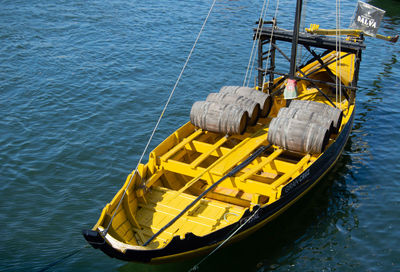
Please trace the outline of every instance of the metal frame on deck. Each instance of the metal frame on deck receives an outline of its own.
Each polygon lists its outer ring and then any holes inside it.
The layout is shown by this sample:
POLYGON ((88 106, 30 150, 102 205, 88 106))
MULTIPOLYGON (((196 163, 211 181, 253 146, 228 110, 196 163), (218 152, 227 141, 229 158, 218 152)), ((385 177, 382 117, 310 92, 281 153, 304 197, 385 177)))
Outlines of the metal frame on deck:
MULTIPOLYGON (((275 18, 271 21, 262 22, 263 27, 260 29, 254 29, 255 34, 253 39, 258 39, 258 81, 257 85, 261 89, 263 88, 264 76, 268 76, 268 93, 274 91, 273 95, 280 92, 285 87, 275 90, 283 81, 290 77, 289 73, 280 72, 275 70, 275 59, 277 51, 286 59, 290 62, 292 60, 277 46, 277 41, 293 42, 293 31, 277 28, 275 18), (269 69, 264 69, 264 61, 269 59, 269 69), (275 75, 282 76, 282 79, 274 83, 275 75), (271 43, 270 49, 264 51, 264 45, 271 43), (264 26, 268 24, 273 26, 264 26)), ((303 46, 313 56, 306 64, 296 67, 296 71, 300 73, 303 77, 291 76, 297 80, 304 80, 310 82, 312 86, 318 90, 334 107, 335 105, 316 84, 323 84, 334 87, 337 85, 329 82, 309 78, 309 76, 320 70, 325 69, 330 77, 334 76, 333 72, 327 67, 339 59, 332 60, 328 62, 323 62, 321 58, 326 55, 337 49, 337 42, 335 38, 302 32, 298 34, 298 44, 303 46), (314 61, 318 61, 322 66, 308 74, 301 71, 301 68, 314 61), (326 50, 318 55, 312 48, 321 48, 326 50)), ((348 101, 352 103, 353 92, 357 89, 356 85, 358 78, 360 64, 361 60, 362 50, 366 48, 363 42, 364 38, 361 34, 357 39, 349 40, 341 40, 341 52, 348 53, 338 58, 341 59, 351 54, 356 56, 353 79, 350 86, 345 85, 340 81, 341 87, 344 91, 343 94, 348 101), (349 91, 350 95, 346 92, 349 91)))

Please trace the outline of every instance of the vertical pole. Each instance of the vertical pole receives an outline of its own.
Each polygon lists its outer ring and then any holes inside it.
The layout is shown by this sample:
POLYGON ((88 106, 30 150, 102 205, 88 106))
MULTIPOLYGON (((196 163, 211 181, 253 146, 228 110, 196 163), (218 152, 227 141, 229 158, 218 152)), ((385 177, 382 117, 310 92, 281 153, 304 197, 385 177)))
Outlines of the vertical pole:
POLYGON ((270 70, 271 70, 269 78, 268 91, 268 93, 269 95, 272 90, 272 88, 274 81, 274 72, 273 74, 275 67, 275 55, 276 47, 275 49, 276 39, 274 38, 273 37, 271 42, 270 63, 270 70))
MULTIPOLYGON (((354 66, 353 79, 351 85, 351 86, 356 87, 358 80, 359 74, 359 70, 362 57, 362 50, 360 49, 358 49, 356 54, 355 55, 355 61, 354 66)), ((361 34, 361 39, 364 40, 363 34, 362 36, 361 34)))
POLYGON ((302 0, 297 0, 296 9, 293 32, 292 48, 291 51, 291 58, 289 76, 290 79, 294 79, 295 74, 296 70, 296 63, 297 49, 298 39, 300 24, 301 16, 302 4, 302 0))
MULTIPOLYGON (((353 87, 356 87, 357 85, 359 75, 359 71, 362 55, 362 51, 360 48, 355 55, 355 61, 354 66, 353 79, 351 83, 352 88, 353 87)), ((349 103, 354 104, 355 100, 356 90, 350 90, 349 101, 349 103)))
POLYGON ((263 86, 263 77, 264 73, 263 68, 263 46, 261 36, 261 34, 258 41, 258 78, 258 84, 259 90, 262 90, 263 86))

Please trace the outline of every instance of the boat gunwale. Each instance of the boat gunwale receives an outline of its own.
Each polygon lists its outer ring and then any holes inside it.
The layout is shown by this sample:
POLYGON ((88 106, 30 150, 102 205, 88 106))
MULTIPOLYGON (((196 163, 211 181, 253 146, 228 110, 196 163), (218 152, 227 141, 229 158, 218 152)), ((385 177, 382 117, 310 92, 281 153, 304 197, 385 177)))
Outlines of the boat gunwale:
MULTIPOLYGON (((257 210, 257 215, 251 220, 235 235, 231 242, 235 241, 262 227, 292 205, 322 179, 325 174, 332 168, 340 156, 350 134, 353 123, 355 112, 355 104, 353 110, 349 119, 335 142, 330 145, 325 152, 314 161, 305 171, 309 170, 309 176, 305 178, 300 174, 288 184, 295 183, 297 184, 289 190, 285 190, 285 185, 282 189, 283 194, 274 202, 268 205, 255 209, 251 213, 248 208, 241 218, 236 222, 203 236, 197 236, 192 233, 186 233, 184 240, 178 236, 174 236, 170 242, 163 248, 150 249, 139 246, 136 246, 140 249, 126 249, 124 253, 107 242, 96 246, 108 255, 112 257, 116 257, 122 260, 149 263, 169 262, 170 259, 185 255, 186 256, 193 255, 202 251, 206 251, 210 250, 226 239, 241 223, 252 215, 257 210)), ((85 236, 89 243, 91 242, 85 236)))

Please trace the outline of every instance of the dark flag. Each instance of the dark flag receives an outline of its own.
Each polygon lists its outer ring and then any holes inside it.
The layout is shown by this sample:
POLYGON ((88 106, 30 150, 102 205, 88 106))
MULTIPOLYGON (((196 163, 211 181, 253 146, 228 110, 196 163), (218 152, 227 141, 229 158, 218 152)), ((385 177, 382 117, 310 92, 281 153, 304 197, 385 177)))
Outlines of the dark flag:
POLYGON ((358 29, 362 31, 367 34, 375 37, 379 28, 381 20, 385 12, 385 11, 375 7, 369 4, 359 1, 358 2, 357 8, 355 12, 354 19, 349 27, 352 29, 358 29))

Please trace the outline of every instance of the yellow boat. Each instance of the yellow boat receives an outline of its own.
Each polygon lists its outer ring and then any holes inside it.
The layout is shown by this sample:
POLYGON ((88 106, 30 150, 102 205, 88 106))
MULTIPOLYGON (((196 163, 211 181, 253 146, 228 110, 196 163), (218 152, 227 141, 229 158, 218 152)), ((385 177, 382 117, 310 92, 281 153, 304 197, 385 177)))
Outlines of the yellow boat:
POLYGON ((273 98, 268 116, 259 118, 255 125, 247 127, 243 134, 230 134, 215 132, 196 126, 189 121, 169 136, 152 151, 146 164, 142 164, 128 176, 124 185, 112 200, 104 208, 98 221, 92 229, 83 231, 84 238, 95 248, 101 249, 108 255, 122 260, 149 263, 170 262, 208 252, 225 242, 232 242, 245 237, 263 226, 287 209, 318 183, 337 161, 345 145, 351 131, 355 113, 355 103, 358 75, 362 51, 365 47, 361 32, 341 39, 340 53, 337 49, 337 39, 318 34, 318 27, 314 26, 306 32, 296 33, 296 25, 293 31, 278 28, 275 21, 260 23, 253 34, 259 45, 258 68, 258 84, 252 92, 269 94, 273 98), (281 110, 288 105, 284 92, 287 78, 297 80, 297 98, 291 101, 306 101, 341 110, 342 118, 335 131, 328 136, 320 152, 299 151, 269 141, 270 126, 281 110), (295 69, 293 75, 275 71, 275 54, 283 53, 276 44, 281 41, 302 45, 314 56, 309 62, 295 69), (267 53, 271 68, 267 70, 265 61, 267 53), (318 54, 311 48, 323 48, 323 52, 318 54), (263 50, 268 43, 272 44, 272 50, 263 50), (335 95, 338 85, 342 95, 335 95))

